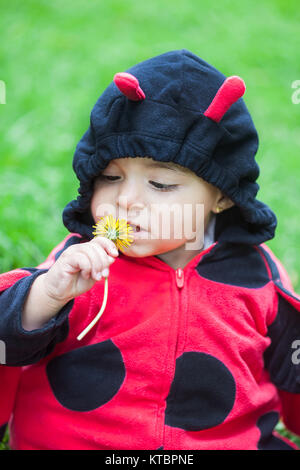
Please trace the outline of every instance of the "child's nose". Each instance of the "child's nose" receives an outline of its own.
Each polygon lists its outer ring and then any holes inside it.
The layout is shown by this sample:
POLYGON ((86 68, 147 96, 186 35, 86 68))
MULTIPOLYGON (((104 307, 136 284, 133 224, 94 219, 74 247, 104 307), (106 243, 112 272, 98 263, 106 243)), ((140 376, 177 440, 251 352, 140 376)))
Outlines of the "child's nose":
POLYGON ((122 184, 118 195, 119 203, 120 207, 127 209, 131 208, 133 205, 137 208, 144 208, 144 196, 145 190, 136 182, 127 182, 122 184))

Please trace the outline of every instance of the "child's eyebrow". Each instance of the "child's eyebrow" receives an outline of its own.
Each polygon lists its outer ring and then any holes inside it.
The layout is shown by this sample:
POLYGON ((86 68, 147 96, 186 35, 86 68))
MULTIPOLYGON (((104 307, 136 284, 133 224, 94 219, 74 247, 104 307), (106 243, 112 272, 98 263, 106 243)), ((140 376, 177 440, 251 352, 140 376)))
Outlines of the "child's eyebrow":
POLYGON ((180 172, 184 173, 188 171, 183 167, 182 168, 182 169, 170 163, 166 162, 154 162, 147 165, 150 169, 151 167, 158 168, 166 168, 172 170, 176 172, 180 172))
MULTIPOLYGON (((169 169, 174 171, 178 173, 187 174, 185 173, 190 173, 190 170, 188 168, 177 165, 171 162, 155 161, 149 163, 145 162, 146 169, 147 168, 160 168, 169 169)), ((116 161, 111 161, 111 164, 115 164, 119 167, 119 163, 116 159, 116 161)))

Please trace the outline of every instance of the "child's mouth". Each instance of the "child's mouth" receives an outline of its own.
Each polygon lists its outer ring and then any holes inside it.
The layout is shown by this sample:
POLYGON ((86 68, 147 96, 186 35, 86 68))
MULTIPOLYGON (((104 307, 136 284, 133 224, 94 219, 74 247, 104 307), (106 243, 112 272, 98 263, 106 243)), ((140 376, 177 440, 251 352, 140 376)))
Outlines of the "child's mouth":
POLYGON ((136 233, 141 231, 142 230, 140 226, 138 225, 136 225, 132 223, 128 222, 131 227, 132 228, 135 233, 136 231, 136 233))
POLYGON ((132 226, 134 237, 135 239, 139 239, 140 237, 145 238, 147 233, 147 231, 145 230, 139 225, 130 224, 131 228, 132 226))
POLYGON ((133 230, 133 231, 135 234, 143 232, 146 232, 138 225, 136 226, 132 226, 133 230))

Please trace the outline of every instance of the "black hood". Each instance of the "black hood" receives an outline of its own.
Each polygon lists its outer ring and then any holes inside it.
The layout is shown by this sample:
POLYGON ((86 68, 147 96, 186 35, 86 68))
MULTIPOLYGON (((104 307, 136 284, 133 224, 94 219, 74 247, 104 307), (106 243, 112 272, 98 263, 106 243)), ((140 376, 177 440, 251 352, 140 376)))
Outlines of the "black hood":
POLYGON ((63 212, 63 221, 68 230, 91 239, 94 221, 91 216, 90 207, 94 178, 109 164, 110 160, 125 157, 150 157, 157 161, 170 161, 189 168, 197 175, 218 188, 234 202, 235 206, 217 215, 215 234, 215 240, 237 243, 259 244, 273 238, 277 223, 276 216, 268 206, 256 199, 259 187, 256 181, 259 175, 259 168, 255 158, 258 147, 258 136, 250 114, 242 98, 233 103, 219 122, 215 122, 204 114, 226 77, 212 66, 187 50, 180 50, 166 53, 138 64, 126 71, 137 78, 146 98, 140 101, 132 101, 125 96, 112 81, 96 103, 91 113, 90 125, 76 147, 73 162, 73 168, 80 182, 78 198, 67 205, 63 212))

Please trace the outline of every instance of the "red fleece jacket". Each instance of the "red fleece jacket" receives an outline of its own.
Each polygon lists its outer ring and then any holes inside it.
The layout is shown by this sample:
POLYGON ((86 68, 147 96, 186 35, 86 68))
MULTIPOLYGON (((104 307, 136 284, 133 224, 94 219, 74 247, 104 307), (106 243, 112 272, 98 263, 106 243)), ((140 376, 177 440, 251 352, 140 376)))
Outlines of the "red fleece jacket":
POLYGON ((131 258, 121 253, 110 269, 107 307, 98 324, 80 342, 76 338, 101 308, 104 290, 104 281, 97 282, 91 290, 71 301, 41 329, 28 332, 21 328, 22 306, 36 277, 48 269, 67 246, 85 241, 79 234, 70 234, 51 253, 45 262, 36 268, 22 268, 0 275, 0 340, 6 345, 6 365, 0 366, 0 427, 10 421, 11 448, 16 449, 286 449, 294 448, 273 431, 280 415, 293 432, 300 434, 300 349, 297 342, 300 338, 300 297, 294 293, 287 275, 280 262, 265 244, 254 246, 216 242, 195 257, 182 269, 175 270, 156 257, 131 258))

